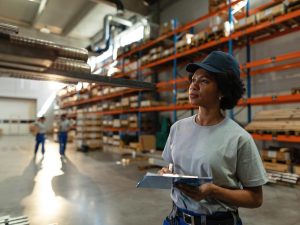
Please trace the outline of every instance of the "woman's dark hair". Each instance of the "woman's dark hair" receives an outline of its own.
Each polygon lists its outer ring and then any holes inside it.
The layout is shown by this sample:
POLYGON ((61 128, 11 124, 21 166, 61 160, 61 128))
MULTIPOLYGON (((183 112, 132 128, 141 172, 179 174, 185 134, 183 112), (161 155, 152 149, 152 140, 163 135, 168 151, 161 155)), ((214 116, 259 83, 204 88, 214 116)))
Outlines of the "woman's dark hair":
MULTIPOLYGON (((222 110, 231 109, 235 107, 237 105, 238 101, 243 95, 245 91, 244 85, 241 79, 235 75, 234 74, 233 72, 229 71, 225 74, 214 73, 207 71, 215 80, 217 84, 217 86, 220 91, 222 95, 222 97, 220 101, 220 107, 222 110)), ((193 75, 193 74, 188 75, 190 82, 193 75)))

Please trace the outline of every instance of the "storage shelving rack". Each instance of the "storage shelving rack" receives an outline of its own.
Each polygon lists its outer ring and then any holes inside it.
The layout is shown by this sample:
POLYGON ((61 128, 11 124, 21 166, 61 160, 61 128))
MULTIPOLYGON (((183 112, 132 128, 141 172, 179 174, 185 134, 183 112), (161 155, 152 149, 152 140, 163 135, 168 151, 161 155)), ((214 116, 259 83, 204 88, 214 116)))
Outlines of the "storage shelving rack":
MULTIPOLYGON (((219 49, 228 50, 228 42, 232 41, 235 49, 244 47, 248 45, 249 51, 253 45, 289 34, 300 30, 300 9, 295 10, 248 27, 242 30, 234 31, 227 37, 221 37, 216 40, 211 40, 199 46, 195 46, 181 52, 175 52, 171 55, 142 65, 138 63, 136 59, 130 59, 126 64, 124 59, 148 50, 166 39, 188 30, 207 19, 218 14, 214 12, 200 17, 153 40, 149 41, 134 48, 129 51, 118 56, 117 60, 121 61, 122 72, 113 76, 119 78, 131 75, 135 73, 142 77, 147 77, 158 72, 173 69, 175 64, 177 67, 185 64, 191 61, 191 56, 196 60, 201 59, 205 54, 214 49, 219 49), (136 69, 132 69, 125 72, 124 68, 132 63, 137 63, 136 69), (147 69, 152 69, 153 71, 142 73, 147 69)), ((238 106, 248 106, 248 122, 251 118, 251 106, 266 104, 273 104, 296 103, 300 102, 300 94, 281 95, 275 96, 251 97, 251 77, 260 74, 265 74, 274 71, 286 70, 300 67, 300 62, 289 62, 279 65, 271 65, 270 67, 261 69, 254 69, 257 67, 273 63, 279 63, 293 59, 299 58, 300 52, 294 52, 259 60, 251 61, 249 52, 247 52, 248 56, 247 62, 241 65, 242 77, 247 77, 247 88, 249 91, 246 99, 240 100, 238 106)), ((129 113, 137 113, 159 111, 191 110, 196 108, 189 105, 176 105, 174 100, 172 104, 168 105, 128 109, 95 112, 96 114, 103 115, 115 115, 129 113)), ((188 87, 188 81, 186 77, 180 78, 174 77, 168 81, 163 81, 156 83, 156 92, 173 91, 176 84, 176 89, 183 89, 188 87)), ((91 99, 83 100, 67 104, 63 107, 96 103, 96 102, 131 94, 138 94, 138 90, 130 89, 123 92, 97 97, 91 99)), ((300 136, 279 135, 277 136, 268 135, 252 134, 253 137, 258 140, 290 142, 300 142, 300 136)), ((244 17, 253 15, 283 1, 271 1, 251 10, 248 7, 247 13, 239 17, 240 20, 244 17)), ((224 6, 219 11, 230 10, 230 6, 224 6)), ((101 66, 105 67, 113 61, 109 60, 101 66)), ((231 6, 238 3, 239 1, 231 2, 231 6)), ((113 129, 113 131, 125 131, 121 129, 113 129)))

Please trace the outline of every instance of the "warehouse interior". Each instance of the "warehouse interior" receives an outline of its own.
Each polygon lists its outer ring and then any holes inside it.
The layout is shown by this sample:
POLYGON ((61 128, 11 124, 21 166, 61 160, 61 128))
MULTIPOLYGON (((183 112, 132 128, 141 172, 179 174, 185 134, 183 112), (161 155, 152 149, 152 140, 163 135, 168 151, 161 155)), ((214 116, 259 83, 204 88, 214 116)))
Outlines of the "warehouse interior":
POLYGON ((227 52, 238 60, 241 78, 245 86, 245 93, 234 108, 223 113, 238 124, 253 137, 269 181, 263 187, 263 204, 257 208, 239 207, 238 211, 244 225, 300 225, 300 44, 300 0, 294 0, 94 0, 0 0, 0 220, 0 224, 47 225, 109 225, 162 224, 172 209, 171 189, 136 188, 147 172, 155 173, 168 164, 162 156, 172 125, 198 113, 198 107, 189 102, 189 74, 186 70, 187 64, 201 61, 214 50, 227 52), (66 148, 61 146, 65 140, 66 148))

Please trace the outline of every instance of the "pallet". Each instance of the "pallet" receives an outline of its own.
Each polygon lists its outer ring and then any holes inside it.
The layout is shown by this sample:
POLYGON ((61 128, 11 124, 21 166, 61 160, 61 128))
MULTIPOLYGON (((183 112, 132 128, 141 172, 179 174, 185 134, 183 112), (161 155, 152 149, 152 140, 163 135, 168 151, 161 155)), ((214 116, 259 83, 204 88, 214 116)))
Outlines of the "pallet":
POLYGON ((248 124, 245 128, 248 132, 250 132, 262 134, 270 134, 277 135, 281 134, 290 135, 294 135, 299 136, 300 134, 300 120, 293 121, 289 120, 290 121, 254 121, 248 124))
POLYGON ((178 105, 182 105, 189 104, 189 100, 179 100, 175 103, 178 105))
POLYGON ((177 48, 176 49, 178 53, 183 52, 192 48, 192 45, 187 45, 189 44, 182 46, 181 46, 177 48))
POLYGON ((294 165, 293 168, 293 172, 298 175, 300 176, 300 165, 294 165))
POLYGON ((255 121, 260 120, 278 120, 289 119, 287 120, 294 119, 299 119, 300 121, 300 108, 295 108, 297 109, 284 109, 270 110, 266 110, 260 111, 255 114, 254 119, 255 121))
POLYGON ((291 165, 291 160, 284 160, 273 158, 266 158, 264 157, 262 158, 263 162, 270 163, 282 164, 287 165, 291 165))
POLYGON ((280 148, 277 150, 265 149, 261 150, 261 157, 263 161, 277 163, 284 163, 290 165, 291 163, 291 153, 290 149, 286 148, 280 148))
POLYGON ((300 1, 298 0, 290 1, 292 0, 288 1, 289 3, 289 5, 287 7, 287 12, 290 12, 295 11, 299 9, 300 9, 300 1))
POLYGON ((290 165, 278 163, 268 162, 263 162, 264 167, 266 170, 275 171, 282 172, 286 173, 290 171, 290 165))

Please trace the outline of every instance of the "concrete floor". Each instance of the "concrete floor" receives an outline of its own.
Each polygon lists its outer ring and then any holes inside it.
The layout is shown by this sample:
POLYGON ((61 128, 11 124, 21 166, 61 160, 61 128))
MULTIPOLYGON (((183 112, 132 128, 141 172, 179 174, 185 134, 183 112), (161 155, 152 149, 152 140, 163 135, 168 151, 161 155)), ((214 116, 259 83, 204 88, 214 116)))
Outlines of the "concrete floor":
MULTIPOLYGON (((58 144, 48 141, 46 145, 46 153, 43 160, 40 154, 34 160, 33 155, 34 138, 30 136, 8 136, 0 138, 0 217, 6 215, 16 216, 27 215, 31 225, 135 225, 149 225, 162 224, 162 220, 168 213, 171 206, 168 190, 156 190, 136 189, 135 185, 145 172, 138 170, 138 165, 145 165, 144 161, 137 161, 125 166, 116 163, 121 157, 110 153, 92 152, 85 154, 76 151, 69 145, 66 159, 61 160, 58 153, 58 144)), ((245 225, 300 225, 300 188, 294 188, 276 185, 266 185, 264 189, 264 205, 258 209, 241 209, 240 213, 245 225)))

